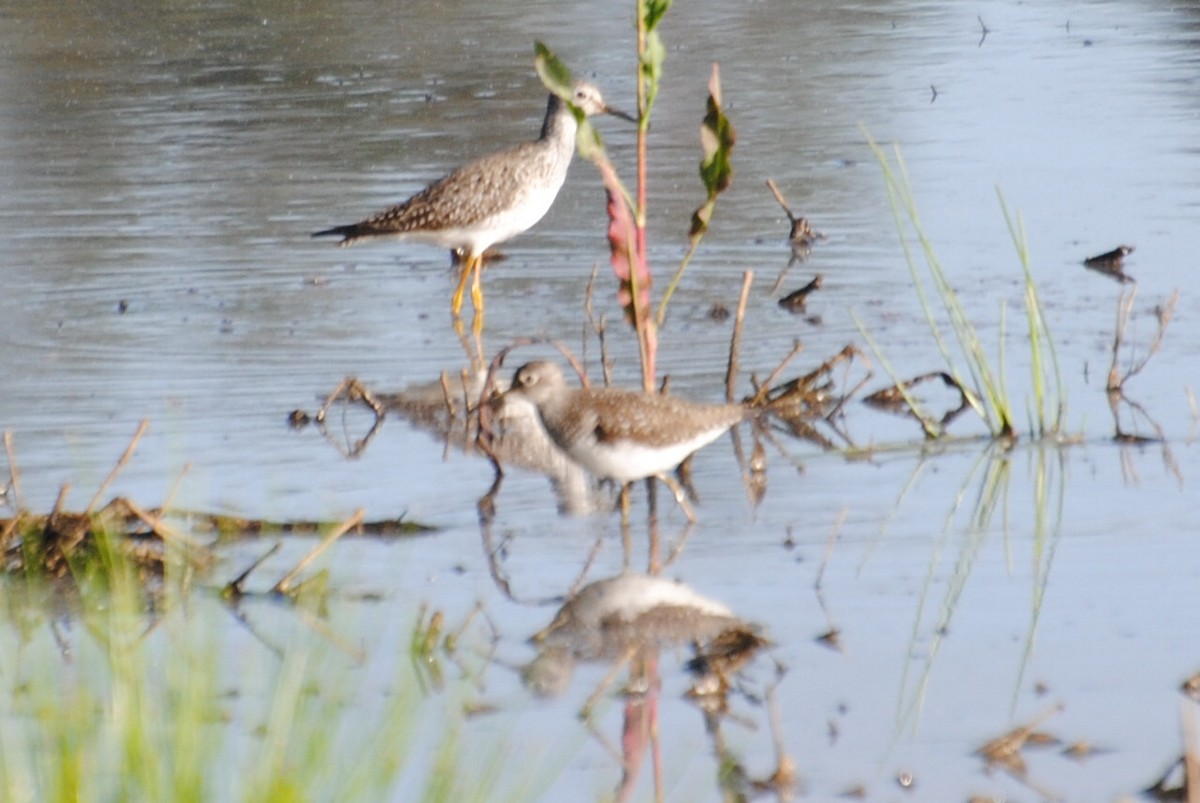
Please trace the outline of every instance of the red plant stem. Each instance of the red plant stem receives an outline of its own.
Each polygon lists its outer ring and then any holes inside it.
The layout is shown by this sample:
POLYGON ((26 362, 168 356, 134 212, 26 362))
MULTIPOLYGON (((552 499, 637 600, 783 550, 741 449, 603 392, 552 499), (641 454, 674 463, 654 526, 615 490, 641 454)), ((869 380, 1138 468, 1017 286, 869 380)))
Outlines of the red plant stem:
MULTIPOLYGON (((646 35, 645 4, 644 0, 637 1, 637 104, 638 110, 636 207, 634 211, 635 230, 633 263, 649 266, 646 247, 647 149, 648 111, 646 107, 647 95, 646 80, 642 73, 641 66, 646 47, 646 35)), ((651 352, 647 328, 650 324, 646 310, 639 310, 639 314, 635 315, 642 367, 644 392, 653 392, 655 384, 654 356, 651 352)), ((640 294, 635 292, 633 302, 634 310, 638 308, 640 294)))

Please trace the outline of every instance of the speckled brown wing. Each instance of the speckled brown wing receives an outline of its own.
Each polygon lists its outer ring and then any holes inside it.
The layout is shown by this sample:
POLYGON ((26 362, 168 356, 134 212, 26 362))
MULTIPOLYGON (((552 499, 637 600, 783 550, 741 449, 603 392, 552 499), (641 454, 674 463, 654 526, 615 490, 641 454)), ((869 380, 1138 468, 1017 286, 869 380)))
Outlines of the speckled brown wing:
POLYGON ((435 182, 403 203, 389 208, 353 226, 351 232, 347 232, 347 241, 357 238, 398 234, 419 230, 431 231, 467 227, 485 219, 497 211, 513 205, 523 186, 518 167, 527 162, 526 151, 534 147, 534 143, 523 143, 515 147, 474 161, 435 182))
POLYGON ((609 443, 622 440, 634 440, 653 447, 668 446, 717 427, 729 427, 745 418, 745 409, 739 405, 701 404, 669 396, 631 392, 619 389, 597 388, 585 392, 594 401, 597 414, 592 428, 598 441, 609 443), (638 399, 636 404, 629 404, 630 397, 638 399))

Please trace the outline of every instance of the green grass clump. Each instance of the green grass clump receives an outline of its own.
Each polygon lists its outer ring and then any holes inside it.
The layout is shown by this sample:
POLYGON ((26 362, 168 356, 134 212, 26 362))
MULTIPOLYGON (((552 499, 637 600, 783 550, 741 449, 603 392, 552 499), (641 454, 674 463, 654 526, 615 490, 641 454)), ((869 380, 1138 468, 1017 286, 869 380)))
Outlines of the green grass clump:
POLYGON ((493 779, 462 771, 461 728, 464 718, 454 688, 440 697, 424 694, 407 661, 395 660, 394 678, 381 677, 323 633, 315 611, 296 605, 264 601, 247 629, 239 628, 219 594, 189 589, 169 569, 162 594, 150 600, 123 552, 100 543, 106 569, 77 577, 65 598, 60 586, 19 577, 0 580, 0 738, 0 799, 17 803, 97 803, 118 800, 175 801, 379 801, 399 798, 431 801, 489 799, 493 779), (258 632, 258 618, 270 623, 270 632, 258 632))
MULTIPOLYGON (((948 372, 963 390, 971 406, 986 423, 993 438, 1008 439, 1016 438, 1014 411, 1004 374, 1005 306, 1001 306, 998 358, 994 369, 977 330, 952 286, 922 225, 903 158, 898 148, 893 151, 894 161, 868 134, 867 141, 881 167, 901 245, 925 318, 948 372), (945 335, 925 283, 932 283, 933 295, 939 300, 957 349, 951 348, 951 338, 945 335), (919 247, 924 271, 912 248, 913 239, 919 247)), ((1065 401, 1057 356, 1034 279, 1026 236, 1021 216, 1012 217, 1001 196, 1001 208, 1023 269, 1025 288, 1024 296, 1030 354, 1033 398, 1028 413, 1029 434, 1039 439, 1060 434, 1065 416, 1065 401)), ((931 438, 942 435, 941 427, 929 416, 922 413, 916 401, 908 395, 902 381, 896 383, 931 438)), ((886 357, 863 331, 882 363, 887 367, 886 357)))

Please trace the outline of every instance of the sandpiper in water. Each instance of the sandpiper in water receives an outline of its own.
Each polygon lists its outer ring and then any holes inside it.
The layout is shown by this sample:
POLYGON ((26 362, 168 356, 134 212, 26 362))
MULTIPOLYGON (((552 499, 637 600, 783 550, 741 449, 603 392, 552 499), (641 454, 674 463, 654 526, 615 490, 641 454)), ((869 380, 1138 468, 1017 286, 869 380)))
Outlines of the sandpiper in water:
POLYGON ((536 360, 520 367, 515 373, 509 393, 533 403, 549 436, 563 451, 599 479, 611 479, 623 485, 639 479, 657 476, 671 486, 689 518, 693 516, 666 473, 750 415, 747 407, 737 404, 703 404, 674 397, 614 388, 574 388, 566 382, 557 363, 536 360))

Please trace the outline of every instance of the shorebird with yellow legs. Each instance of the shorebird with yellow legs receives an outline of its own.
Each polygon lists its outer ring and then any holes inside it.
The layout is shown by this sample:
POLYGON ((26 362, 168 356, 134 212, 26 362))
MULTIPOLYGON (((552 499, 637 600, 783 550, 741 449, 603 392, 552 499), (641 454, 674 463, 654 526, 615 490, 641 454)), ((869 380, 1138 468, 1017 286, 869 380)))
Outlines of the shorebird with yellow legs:
POLYGON ((419 242, 449 248, 461 257, 460 273, 451 304, 453 318, 458 325, 464 294, 470 279, 475 332, 482 330, 483 296, 480 276, 483 251, 528 230, 548 212, 563 184, 574 153, 578 123, 574 109, 586 116, 608 114, 634 121, 631 116, 608 107, 598 89, 588 82, 576 82, 568 100, 551 93, 539 139, 480 157, 426 187, 406 201, 353 224, 338 226, 313 233, 312 237, 341 236, 340 246, 385 239, 419 242))

